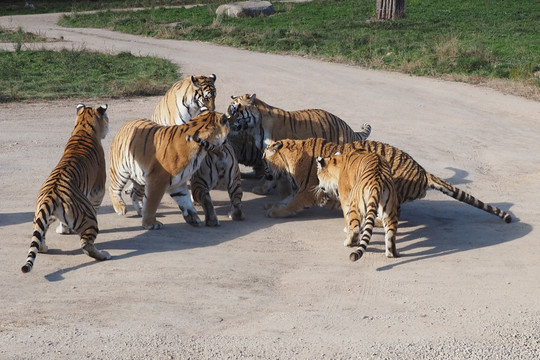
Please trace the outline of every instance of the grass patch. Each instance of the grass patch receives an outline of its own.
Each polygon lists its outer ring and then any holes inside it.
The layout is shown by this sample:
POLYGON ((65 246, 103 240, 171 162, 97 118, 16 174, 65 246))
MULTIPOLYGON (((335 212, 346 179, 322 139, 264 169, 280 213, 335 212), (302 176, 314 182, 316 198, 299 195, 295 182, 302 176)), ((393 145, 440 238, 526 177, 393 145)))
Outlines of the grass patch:
MULTIPOLYGON (((37 6, 33 9, 25 7, 25 1, 21 0, 2 0, 0 3, 0 16, 9 15, 32 14, 41 13, 64 12, 87 11, 93 10, 116 9, 121 9, 141 7, 170 6, 177 6, 195 4, 201 3, 203 1, 191 0, 33 0, 32 2, 37 6)), ((223 0, 206 0, 203 2, 207 4, 216 3, 221 3, 226 2, 223 0)))
POLYGON ((206 41, 258 51, 306 55, 329 60, 426 76, 453 76, 462 80, 475 81, 479 79, 501 79, 519 82, 540 88, 540 30, 540 1, 468 0, 453 1, 441 0, 407 0, 406 18, 382 22, 374 20, 375 0, 316 0, 308 3, 273 3, 277 13, 269 17, 241 18, 215 17, 216 4, 187 9, 155 9, 127 12, 108 11, 93 15, 67 15, 60 21, 63 26, 99 27, 135 34, 163 38, 206 41))
POLYGON ((36 34, 25 32, 20 28, 16 31, 7 30, 0 28, 0 42, 9 43, 17 43, 42 42, 47 40, 47 39, 36 34))
POLYGON ((180 76, 175 65, 166 60, 149 57, 138 57, 126 52, 115 55, 110 55, 82 50, 68 50, 56 51, 40 50, 38 51, 0 51, 0 102, 34 99, 54 99, 70 97, 120 97, 162 95, 180 76))

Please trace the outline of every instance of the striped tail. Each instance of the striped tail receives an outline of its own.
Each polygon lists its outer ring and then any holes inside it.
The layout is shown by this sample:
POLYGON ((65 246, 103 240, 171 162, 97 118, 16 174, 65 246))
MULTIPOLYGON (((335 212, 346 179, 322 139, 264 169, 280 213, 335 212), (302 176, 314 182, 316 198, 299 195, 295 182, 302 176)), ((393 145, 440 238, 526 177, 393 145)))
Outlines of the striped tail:
POLYGON ((371 193, 369 198, 369 202, 367 206, 361 238, 357 249, 349 255, 349 259, 353 262, 359 260, 363 256, 367 249, 367 247, 372 236, 374 226, 377 215, 378 199, 380 198, 378 189, 373 189, 372 193, 371 193))
POLYGON ((27 273, 32 270, 37 253, 41 250, 46 252, 45 238, 45 234, 47 230, 49 225, 52 212, 52 202, 48 203, 47 198, 41 205, 37 211, 34 217, 33 227, 34 229, 31 242, 30 247, 26 261, 25 265, 21 269, 23 273, 27 273))
POLYGON ((368 124, 363 124, 362 129, 361 131, 357 132, 355 132, 357 139, 355 140, 360 141, 366 140, 369 136, 371 132, 371 126, 368 124))
POLYGON ((496 207, 485 203, 477 199, 471 195, 460 189, 452 185, 440 178, 427 172, 428 182, 428 186, 433 189, 440 191, 445 194, 454 198, 459 201, 466 203, 480 209, 497 216, 504 220, 506 223, 510 223, 512 219, 511 215, 496 207))
POLYGON ((217 147, 205 140, 199 138, 198 136, 194 135, 193 136, 189 135, 186 138, 187 141, 194 141, 196 142, 206 150, 208 151, 212 151, 217 147))

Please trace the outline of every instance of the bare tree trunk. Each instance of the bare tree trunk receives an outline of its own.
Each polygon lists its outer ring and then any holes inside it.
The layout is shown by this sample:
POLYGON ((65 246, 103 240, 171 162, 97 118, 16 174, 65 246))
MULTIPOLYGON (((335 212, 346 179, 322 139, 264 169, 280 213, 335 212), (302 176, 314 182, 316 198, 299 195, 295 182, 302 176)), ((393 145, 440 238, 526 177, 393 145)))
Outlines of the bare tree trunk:
POLYGON ((376 20, 385 20, 390 19, 401 18, 405 16, 405 0, 376 0, 376 20))

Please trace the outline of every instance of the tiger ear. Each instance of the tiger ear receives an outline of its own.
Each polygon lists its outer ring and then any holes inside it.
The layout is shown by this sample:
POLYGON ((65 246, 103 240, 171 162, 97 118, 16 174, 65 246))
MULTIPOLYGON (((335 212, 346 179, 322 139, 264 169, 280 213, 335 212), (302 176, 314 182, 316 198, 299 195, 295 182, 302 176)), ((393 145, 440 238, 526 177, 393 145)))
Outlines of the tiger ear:
POLYGON ((215 74, 211 74, 208 78, 215 82, 216 78, 216 75, 215 74))
POLYGON ((256 98, 256 94, 254 93, 250 96, 248 96, 249 101, 250 99, 249 103, 250 105, 253 104, 256 98))
POLYGON ((191 78, 192 86, 197 89, 199 88, 199 79, 196 77, 192 75, 191 78))
POLYGON ((321 166, 321 168, 325 166, 325 160, 321 157, 320 156, 316 158, 317 163, 320 168, 321 166))
POLYGON ((105 112, 107 110, 108 106, 107 104, 102 104, 104 105, 99 106, 97 110, 100 115, 102 116, 105 112))
POLYGON ((231 99, 234 100, 239 96, 237 96, 231 95, 231 99))
POLYGON ((334 156, 338 156, 343 154, 339 151, 335 153, 334 156))
POLYGON ((83 104, 78 104, 76 108, 77 112, 78 115, 80 111, 80 110, 85 108, 85 105, 83 104))

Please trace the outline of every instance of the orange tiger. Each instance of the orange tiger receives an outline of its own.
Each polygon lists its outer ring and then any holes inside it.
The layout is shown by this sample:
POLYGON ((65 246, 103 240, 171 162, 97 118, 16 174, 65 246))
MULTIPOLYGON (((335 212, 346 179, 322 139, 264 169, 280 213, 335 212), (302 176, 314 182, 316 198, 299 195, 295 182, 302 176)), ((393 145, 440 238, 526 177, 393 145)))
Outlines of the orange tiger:
POLYGON ((392 172, 399 205, 424 197, 428 189, 435 189, 458 200, 500 217, 507 223, 512 222, 512 217, 507 213, 491 205, 482 202, 471 195, 455 187, 446 181, 428 172, 421 166, 408 154, 393 146, 377 141, 356 141, 350 144, 340 145, 321 139, 312 138, 307 140, 283 140, 271 142, 265 151, 265 158, 272 172, 287 174, 293 181, 294 193, 278 204, 273 206, 268 210, 267 215, 273 217, 279 217, 292 216, 302 209, 316 205, 324 204, 327 199, 317 192, 318 181, 315 168, 315 159, 320 156, 328 157, 337 152, 345 153, 358 149, 363 149, 383 156, 390 165, 392 172))
POLYGON ((378 154, 368 152, 364 150, 354 150, 343 155, 339 153, 327 158, 317 157, 317 176, 319 180, 319 189, 335 197, 339 196, 346 224, 347 235, 344 246, 359 246, 356 250, 349 255, 350 260, 357 261, 365 252, 371 238, 377 215, 382 219, 385 232, 385 253, 387 257, 398 257, 395 243, 398 224, 398 203, 390 166, 386 160, 378 154))
POLYGON ((160 100, 156 106, 151 119, 155 122, 164 125, 177 125, 186 123, 199 114, 206 110, 214 111, 215 105, 216 90, 215 85, 216 75, 213 74, 207 77, 202 75, 194 75, 178 81, 172 86, 160 100))
POLYGON ((70 233, 74 232, 80 235, 81 247, 84 253, 98 260, 105 260, 110 258, 110 254, 105 251, 100 251, 93 245, 98 233, 98 226, 96 213, 104 198, 106 176, 104 152, 101 141, 106 135, 108 131, 109 120, 106 114, 107 104, 96 108, 78 104, 77 109, 77 114, 75 126, 67 143, 61 159, 41 188, 38 195, 33 223, 33 235, 26 262, 22 269, 23 274, 31 271, 38 252, 47 252, 48 248, 45 241, 45 236, 50 224, 57 219, 61 222, 56 231, 60 233, 70 233))
POLYGON ((122 215, 127 212, 121 193, 128 180, 132 181, 134 186, 131 196, 135 208, 142 217, 142 226, 146 229, 160 229, 162 225, 155 216, 159 204, 166 191, 176 201, 186 222, 195 226, 200 226, 201 222, 192 203, 187 183, 203 161, 208 151, 223 145, 229 131, 228 121, 223 114, 207 111, 183 125, 163 126, 145 119, 134 120, 127 123, 119 130, 112 141, 110 153, 110 184, 109 191, 116 214, 122 215))
MULTIPOLYGON (((234 220, 244 220, 241 201, 244 194, 241 187, 240 169, 232 147, 228 143, 209 151, 206 157, 191 179, 191 190, 194 201, 202 205, 205 215, 205 222, 207 226, 218 226, 219 222, 210 194, 210 190, 222 185, 227 189, 231 203, 229 217, 234 220)), ((194 117, 207 110, 214 111, 215 105, 216 90, 215 86, 216 74, 208 77, 200 75, 188 77, 176 83, 164 96, 157 105, 152 118, 154 122, 163 125, 178 125, 187 123, 194 117)))
MULTIPOLYGON (((313 137, 322 138, 340 144, 348 143, 357 140, 365 140, 371 132, 371 127, 365 123, 361 132, 356 132, 340 118, 324 110, 314 109, 291 111, 286 111, 268 104, 257 98, 255 94, 246 94, 238 97, 233 97, 228 109, 228 113, 231 119, 231 133, 244 132, 248 133, 253 139, 254 146, 262 153, 266 146, 267 142, 283 139, 305 139, 313 137)), ((266 194, 277 184, 274 180, 252 190, 258 194, 266 194)))

